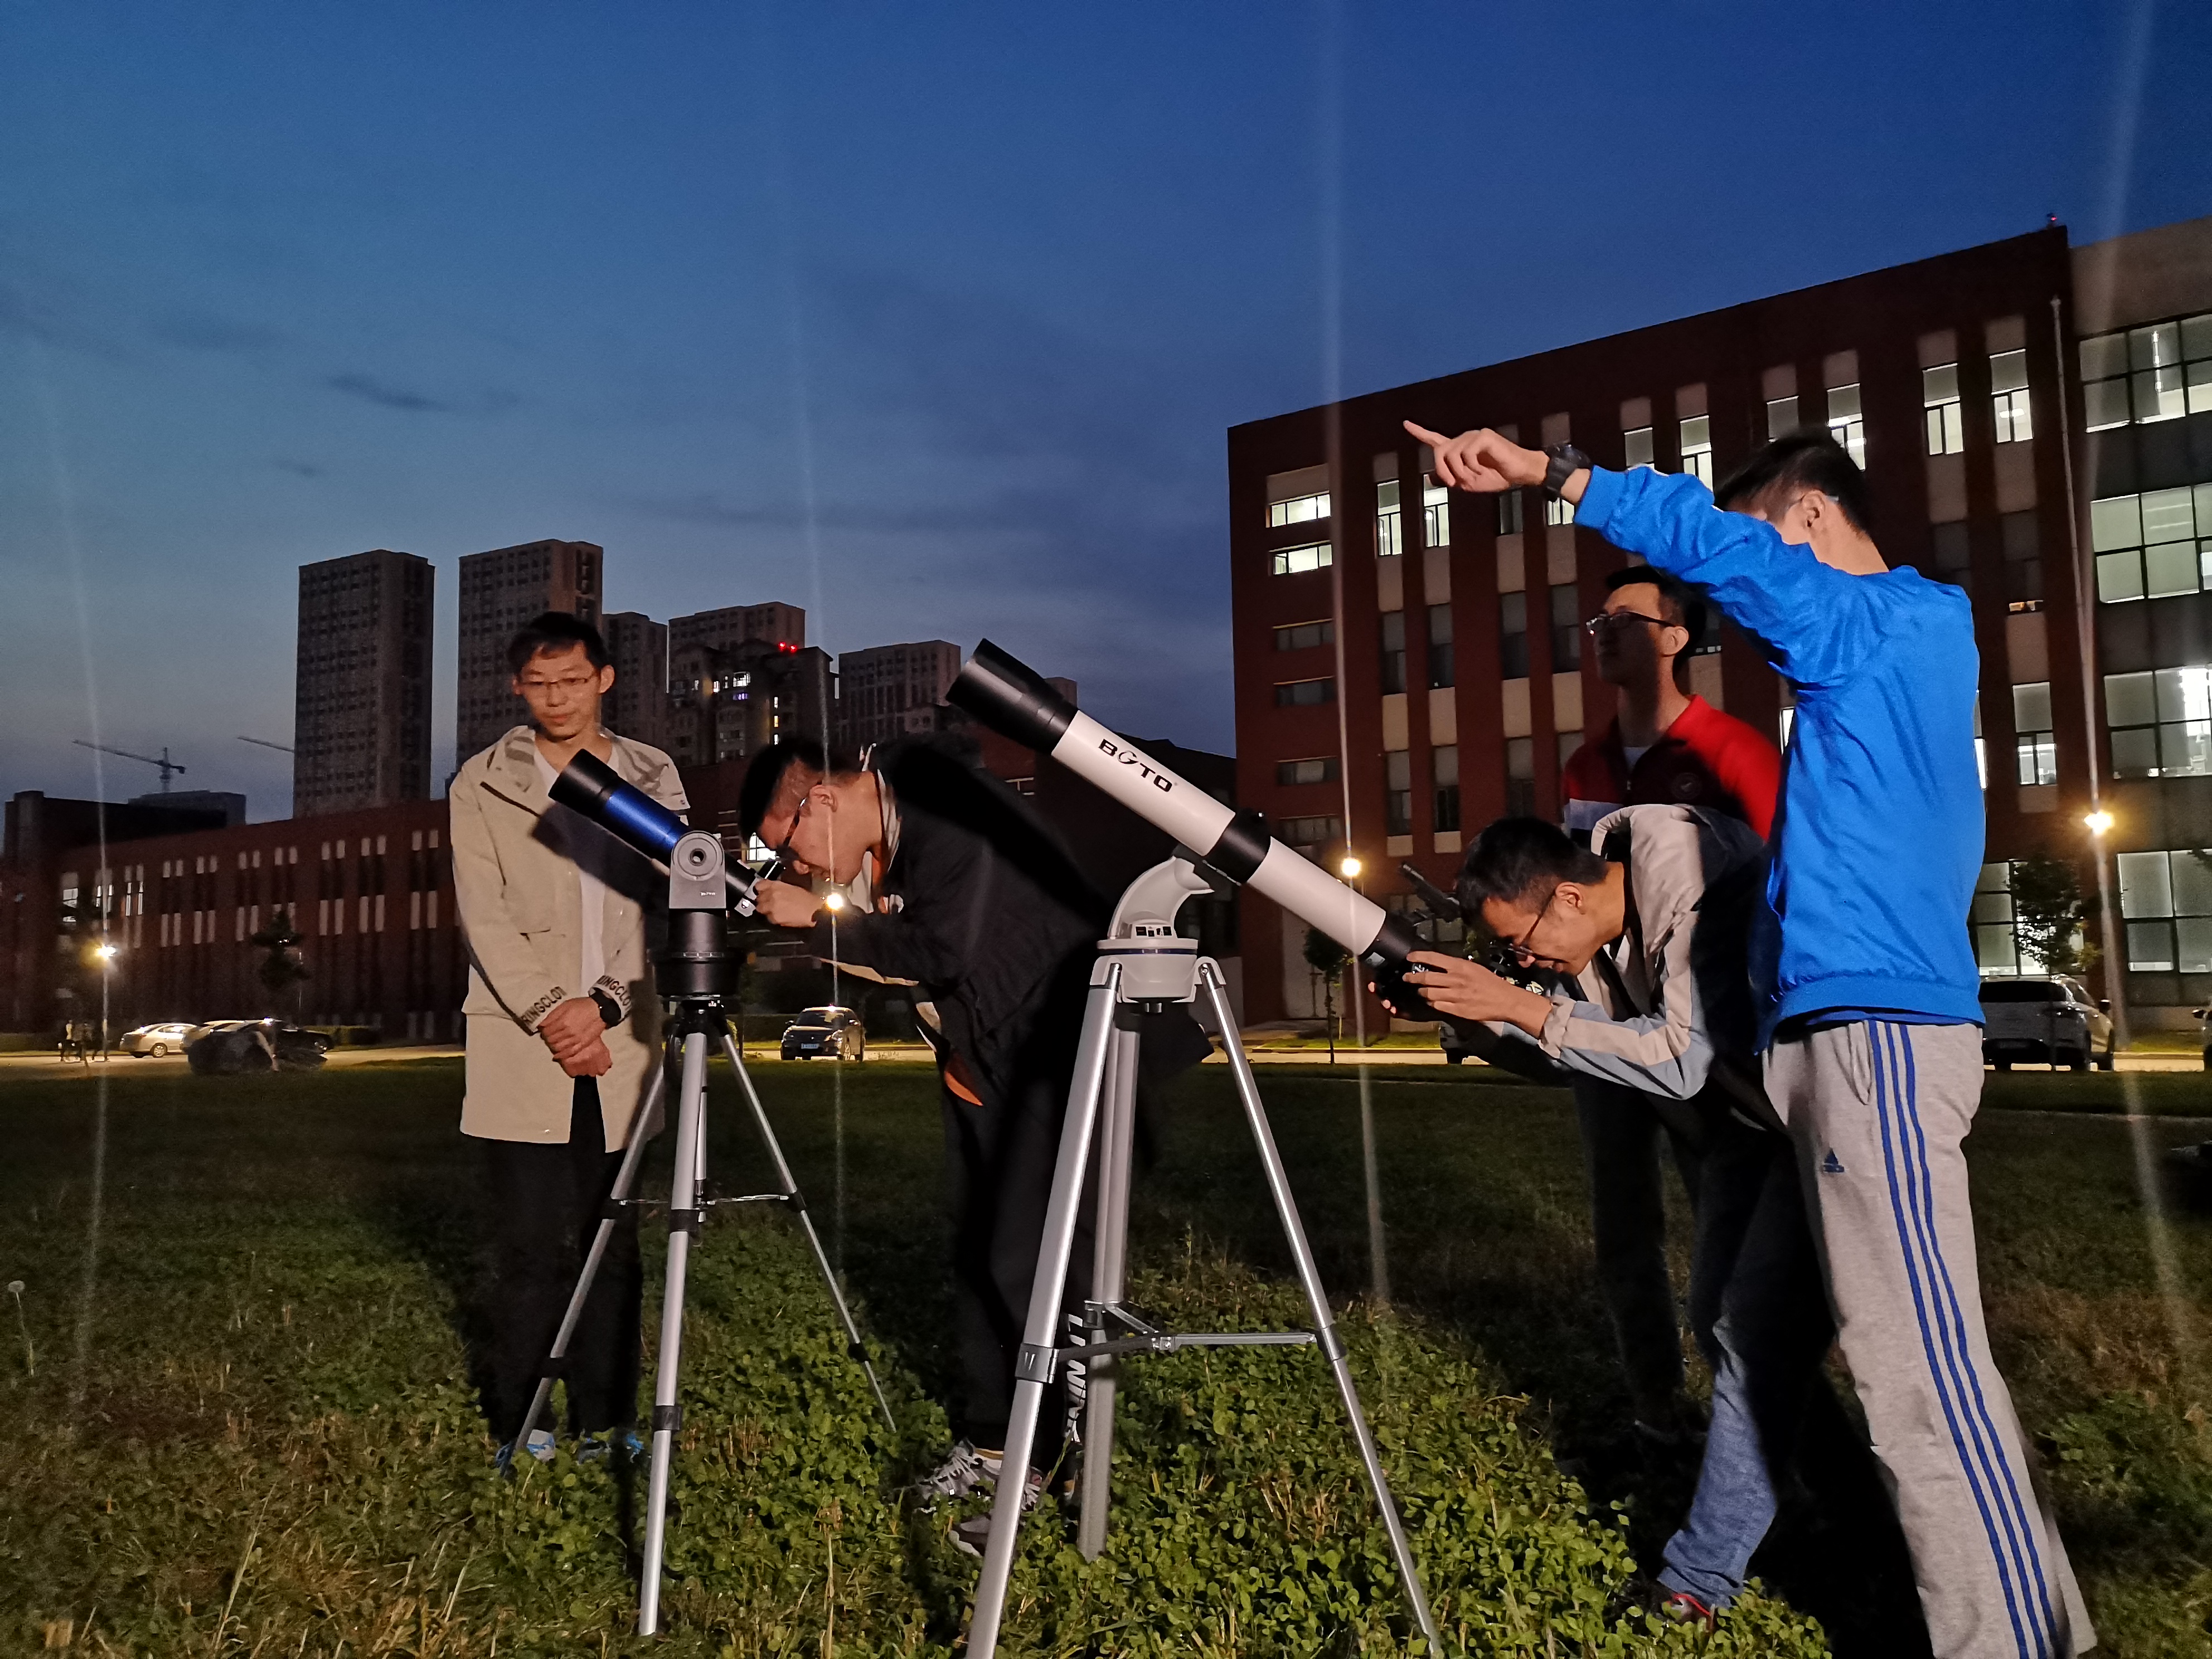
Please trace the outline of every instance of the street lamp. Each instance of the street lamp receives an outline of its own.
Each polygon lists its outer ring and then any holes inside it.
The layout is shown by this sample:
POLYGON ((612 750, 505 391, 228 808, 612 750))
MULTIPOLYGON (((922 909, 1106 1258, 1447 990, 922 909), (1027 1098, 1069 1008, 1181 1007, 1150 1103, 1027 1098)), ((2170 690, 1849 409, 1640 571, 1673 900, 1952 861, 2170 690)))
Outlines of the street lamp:
POLYGON ((94 954, 100 960, 101 968, 101 1013, 100 1032, 101 1057, 104 1062, 109 1056, 110 990, 112 963, 118 952, 116 946, 104 939, 94 950, 94 954))
POLYGON ((2094 836, 2100 838, 2113 826, 2114 820, 2111 812, 2098 809, 2085 815, 2082 821, 2094 836))
POLYGON ((2123 947, 2123 930, 2115 919, 2112 889, 2105 848, 2105 838, 2116 824, 2114 814, 2094 804, 2081 821, 2092 837, 2091 852, 2097 871, 2100 931, 2105 963, 2103 977, 2114 1028, 2114 1047, 2125 1049, 2132 1040, 2124 991, 2124 964, 2119 954, 2123 947))
POLYGON ((1356 856, 1347 854, 1340 862, 1340 873, 1347 881, 1356 879, 1362 872, 1363 866, 1361 860, 1356 856))

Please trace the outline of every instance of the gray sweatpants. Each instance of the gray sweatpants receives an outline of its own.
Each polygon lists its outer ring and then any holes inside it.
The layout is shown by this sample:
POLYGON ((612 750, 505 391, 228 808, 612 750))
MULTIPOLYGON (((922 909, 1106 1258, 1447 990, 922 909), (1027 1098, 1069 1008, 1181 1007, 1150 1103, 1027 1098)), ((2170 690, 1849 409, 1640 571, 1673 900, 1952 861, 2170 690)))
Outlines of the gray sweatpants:
POLYGON ((2031 1485, 2028 1458, 2007 1389, 1990 1357, 1984 1320, 1962 1144, 1978 1104, 1984 1073, 1978 1028, 1866 1021, 1831 1026, 1775 1043, 1766 1057, 1766 1089, 1795 1143, 1843 1349, 1912 1554, 1916 1580, 1937 1659, 2061 1659, 2094 1645, 2094 1634, 2048 1507, 2031 1485))

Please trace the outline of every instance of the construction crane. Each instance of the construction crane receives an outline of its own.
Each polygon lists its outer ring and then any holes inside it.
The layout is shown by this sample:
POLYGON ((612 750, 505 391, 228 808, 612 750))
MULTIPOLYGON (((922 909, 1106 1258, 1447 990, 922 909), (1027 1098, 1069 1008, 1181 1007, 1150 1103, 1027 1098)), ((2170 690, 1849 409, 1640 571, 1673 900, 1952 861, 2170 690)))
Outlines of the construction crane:
POLYGON ((280 744, 271 741, 239 734, 237 740, 283 752, 289 755, 296 752, 291 746, 280 744))
POLYGON ((160 791, 164 793, 169 793, 171 774, 182 774, 187 769, 185 764, 171 761, 167 748, 164 746, 159 757, 143 756, 100 744, 78 739, 74 741, 76 746, 153 765, 160 769, 160 791))

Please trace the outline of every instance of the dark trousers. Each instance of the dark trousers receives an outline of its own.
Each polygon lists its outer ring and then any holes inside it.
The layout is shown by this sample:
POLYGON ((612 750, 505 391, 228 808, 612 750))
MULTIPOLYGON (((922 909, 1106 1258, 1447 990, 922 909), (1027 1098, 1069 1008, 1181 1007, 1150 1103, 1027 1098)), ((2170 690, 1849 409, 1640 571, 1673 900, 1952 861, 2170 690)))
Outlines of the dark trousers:
POLYGON ((1662 1134, 1669 1140, 1679 1172, 1694 1205, 1698 1193, 1696 1136, 1663 1121, 1651 1095, 1599 1079, 1577 1076, 1572 1088, 1589 1177, 1597 1277, 1638 1414, 1658 1414, 1684 1387, 1676 1301, 1666 1256, 1666 1223, 1659 1147, 1662 1134))
MULTIPOLYGON (((596 1079, 575 1079, 567 1145, 487 1141, 485 1185, 493 1212, 495 1269, 489 1313, 491 1342, 485 1412, 491 1431, 502 1444, 519 1435, 542 1368, 620 1167, 621 1150, 607 1146, 596 1079)), ((626 1209, 615 1228, 570 1345, 565 1370, 569 1431, 575 1435, 631 1425, 635 1422, 641 1353, 641 1271, 636 1212, 626 1209)))
MULTIPOLYGON (((1014 1373, 1042 1237, 1070 1079, 1061 1074, 1024 1078, 988 1106, 975 1107, 943 1088, 948 1186, 953 1223, 954 1332, 959 1364, 960 1397, 951 1404, 956 1432, 982 1447, 1003 1447, 1011 1410, 1014 1373)), ((1048 1467, 1057 1456, 1067 1408, 1063 1367, 1044 1401, 1033 1461, 1048 1467)), ((1079 1312, 1091 1282, 1093 1237, 1087 1204, 1076 1233, 1063 1306, 1079 1312)))

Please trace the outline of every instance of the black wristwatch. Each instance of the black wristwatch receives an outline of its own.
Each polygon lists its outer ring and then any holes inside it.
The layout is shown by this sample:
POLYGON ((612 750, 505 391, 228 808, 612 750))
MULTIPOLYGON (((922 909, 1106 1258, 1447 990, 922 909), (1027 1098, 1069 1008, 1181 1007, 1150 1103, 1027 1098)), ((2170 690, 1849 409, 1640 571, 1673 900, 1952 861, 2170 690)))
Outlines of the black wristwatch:
POLYGON ((1554 499, 1559 498, 1569 477, 1576 471, 1591 467, 1593 464, 1589 457, 1571 442, 1562 442, 1547 447, 1544 452, 1549 459, 1542 487, 1547 495, 1554 499))
POLYGON ((595 987, 587 994, 599 1009, 605 1026, 611 1028, 620 1024, 624 1017, 620 1005, 614 997, 603 989, 595 987))

